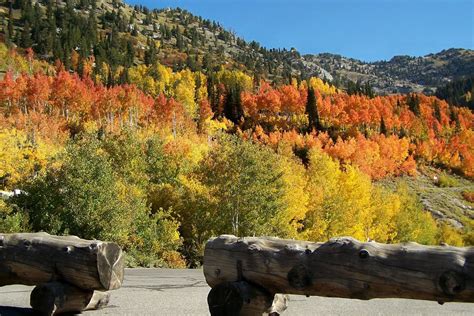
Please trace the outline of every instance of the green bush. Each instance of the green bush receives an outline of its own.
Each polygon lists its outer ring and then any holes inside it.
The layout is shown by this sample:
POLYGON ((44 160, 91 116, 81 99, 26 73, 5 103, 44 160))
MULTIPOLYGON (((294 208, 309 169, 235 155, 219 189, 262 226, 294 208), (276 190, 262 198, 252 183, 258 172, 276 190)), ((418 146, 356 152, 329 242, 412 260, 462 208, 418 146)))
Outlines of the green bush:
POLYGON ((459 186, 459 181, 452 176, 444 172, 440 174, 438 178, 437 185, 440 187, 454 187, 459 186))
POLYGON ((60 167, 49 166, 45 174, 24 185, 28 194, 20 197, 18 202, 29 216, 31 226, 34 231, 46 231, 56 235, 71 234, 87 239, 97 239, 117 242, 132 257, 129 264, 150 265, 183 266, 180 257, 173 254, 182 244, 177 230, 180 224, 171 218, 170 213, 162 210, 152 213, 147 201, 148 178, 145 173, 147 169, 141 144, 129 135, 122 135, 102 141, 90 135, 82 135, 69 143, 64 154, 58 158, 60 167))
POLYGON ((139 266, 150 267, 184 268, 186 266, 185 262, 177 250, 181 246, 182 242, 178 230, 179 226, 179 222, 173 219, 170 211, 161 210, 150 216, 146 216, 138 220, 136 229, 136 233, 133 237, 133 245, 130 247, 128 255, 133 258, 133 263, 139 266))
POLYGON ((437 238, 438 244, 443 243, 445 243, 451 246, 455 246, 460 247, 464 246, 462 231, 451 226, 447 223, 441 220, 438 224, 438 234, 437 238))
POLYGON ((16 207, 8 202, 0 199, 0 232, 5 233, 10 233, 23 232, 28 231, 28 220, 27 215, 20 211, 15 211, 16 207))
POLYGON ((396 192, 400 200, 400 208, 401 210, 394 219, 396 230, 396 236, 393 242, 405 242, 414 241, 419 243, 428 245, 436 243, 436 237, 438 233, 438 228, 435 221, 429 212, 423 211, 423 206, 415 194, 410 193, 408 188, 404 183, 398 187, 397 192, 396 192))

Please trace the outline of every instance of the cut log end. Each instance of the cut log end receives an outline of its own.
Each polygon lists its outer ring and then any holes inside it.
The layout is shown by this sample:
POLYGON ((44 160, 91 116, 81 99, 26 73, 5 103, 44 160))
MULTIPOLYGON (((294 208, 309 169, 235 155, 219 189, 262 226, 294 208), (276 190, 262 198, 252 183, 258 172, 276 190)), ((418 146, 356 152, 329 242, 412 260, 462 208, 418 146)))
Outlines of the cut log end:
POLYGON ((123 281, 124 273, 125 261, 123 253, 121 249, 117 244, 113 243, 102 243, 98 246, 99 248, 98 258, 97 262, 100 281, 104 288, 104 289, 111 290, 117 289, 121 287, 123 281))

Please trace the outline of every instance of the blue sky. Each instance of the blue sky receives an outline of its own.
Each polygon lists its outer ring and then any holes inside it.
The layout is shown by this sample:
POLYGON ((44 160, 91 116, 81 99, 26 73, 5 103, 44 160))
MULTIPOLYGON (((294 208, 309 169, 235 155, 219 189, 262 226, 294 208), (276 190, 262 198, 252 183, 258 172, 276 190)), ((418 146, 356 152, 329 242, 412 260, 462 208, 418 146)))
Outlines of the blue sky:
POLYGON ((368 61, 387 60, 396 55, 408 55, 419 56, 437 52, 447 48, 467 48, 474 49, 474 0, 157 0, 125 0, 130 4, 143 4, 150 8, 181 7, 193 13, 218 22, 246 40, 256 40, 268 48, 295 48, 302 53, 314 53, 329 52, 368 61))

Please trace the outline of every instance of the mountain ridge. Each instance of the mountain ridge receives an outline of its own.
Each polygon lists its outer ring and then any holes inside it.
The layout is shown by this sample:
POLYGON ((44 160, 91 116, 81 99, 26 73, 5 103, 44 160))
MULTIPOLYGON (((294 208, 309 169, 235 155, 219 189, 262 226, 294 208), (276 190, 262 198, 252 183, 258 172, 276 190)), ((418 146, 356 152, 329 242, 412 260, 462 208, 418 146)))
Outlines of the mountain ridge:
POLYGON ((350 58, 335 54, 324 53, 313 55, 304 55, 304 58, 312 59, 326 69, 336 77, 339 76, 351 79, 353 81, 369 81, 378 92, 387 93, 398 93, 421 92, 429 94, 433 94, 438 86, 443 85, 457 78, 472 75, 474 72, 474 50, 459 48, 449 48, 436 53, 432 53, 419 57, 404 55, 393 56, 390 60, 386 61, 365 62, 354 58, 350 58))
MULTIPOLYGON (((72 6, 72 12, 83 17, 86 22, 89 15, 95 15, 98 31, 98 39, 108 37, 115 31, 134 47, 133 56, 128 65, 146 63, 147 54, 161 63, 176 70, 186 68, 209 71, 218 67, 237 68, 248 72, 259 78, 264 78, 277 83, 288 82, 292 76, 302 80, 316 75, 342 88, 347 87, 349 81, 370 84, 378 94, 386 94, 420 92, 433 95, 438 87, 459 78, 463 78, 474 74, 474 50, 460 48, 449 48, 437 53, 432 53, 419 57, 404 55, 395 56, 387 61, 368 62, 331 53, 301 54, 295 48, 265 48, 255 41, 248 42, 222 26, 217 22, 208 20, 179 8, 150 9, 139 5, 131 6, 120 0, 111 0, 51 1, 32 1, 32 9, 34 13, 37 5, 48 16, 48 4, 66 11, 68 6, 72 6)), ((23 1, 16 1, 11 12, 9 12, 10 1, 2 0, 0 4, 0 16, 5 17, 2 33, 8 34, 9 20, 14 20, 12 29, 16 36, 15 43, 20 46, 26 23, 24 11, 14 7, 23 1)), ((33 46, 39 55, 49 59, 64 58, 63 63, 68 64, 68 50, 86 50, 81 45, 93 50, 96 60, 110 62, 112 52, 107 52, 104 46, 97 48, 98 44, 93 42, 71 47, 61 44, 64 50, 63 57, 39 50, 37 44, 33 38, 33 46)), ((117 50, 123 52, 129 48, 124 44, 117 50)), ((113 61, 111 67, 118 67, 118 61, 113 61)), ((56 12, 56 20, 60 15, 56 12)))

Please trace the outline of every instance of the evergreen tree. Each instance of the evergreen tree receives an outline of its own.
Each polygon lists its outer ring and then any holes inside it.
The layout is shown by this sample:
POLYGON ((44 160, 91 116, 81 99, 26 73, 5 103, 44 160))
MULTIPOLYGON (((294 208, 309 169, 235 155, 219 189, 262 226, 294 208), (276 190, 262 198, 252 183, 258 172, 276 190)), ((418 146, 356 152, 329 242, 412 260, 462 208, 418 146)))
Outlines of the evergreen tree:
POLYGON ((143 21, 144 26, 145 25, 149 25, 153 23, 153 19, 151 13, 148 13, 143 21))
POLYGON ((150 38, 148 38, 147 41, 148 48, 145 52, 144 57, 144 61, 146 65, 152 65, 156 63, 157 61, 157 49, 156 44, 154 40, 150 38))
MULTIPOLYGON (((33 43, 38 44, 38 43, 42 42, 43 39, 42 33, 43 23, 42 24, 43 13, 41 8, 38 2, 37 2, 34 7, 33 16, 33 22, 31 25, 31 31, 33 43)), ((44 53, 44 48, 42 44, 43 43, 41 43, 40 48, 36 47, 36 51, 42 53, 44 53)))
POLYGON ((133 25, 133 29, 132 30, 131 35, 135 37, 138 36, 139 32, 138 34, 137 26, 135 25, 133 25))
POLYGON ((179 30, 178 30, 176 34, 176 46, 179 51, 183 51, 185 47, 184 39, 182 35, 179 30))
POLYGON ((26 21, 23 28, 20 39, 19 43, 21 47, 27 48, 32 46, 33 42, 32 41, 31 34, 31 30, 30 25, 28 21, 26 21))
POLYGON ((370 98, 374 98, 375 94, 372 87, 369 82, 366 82, 364 85, 363 94, 369 97, 370 98))
POLYGON ((33 22, 34 18, 34 14, 32 5, 32 1, 25 1, 25 4, 23 8, 22 9, 22 18, 21 18, 23 23, 29 22, 30 26, 33 22))
POLYGON ((202 62, 202 68, 208 70, 206 71, 210 71, 212 68, 213 64, 212 55, 208 52, 204 54, 202 62))
POLYGON ((224 116, 235 124, 241 124, 243 117, 243 108, 241 100, 241 90, 240 86, 236 85, 229 88, 225 99, 224 106, 224 116))
POLYGON ((388 133, 387 128, 385 124, 384 118, 382 116, 380 126, 380 133, 386 135, 384 136, 388 136, 388 133))
POLYGON ((454 106, 450 106, 450 120, 455 123, 455 130, 457 133, 461 131, 461 123, 460 121, 458 112, 456 111, 454 106))
POLYGON ((131 40, 128 40, 127 43, 126 49, 125 64, 124 66, 128 67, 132 66, 134 62, 135 52, 135 48, 131 40))
POLYGON ((314 89, 310 85, 308 88, 308 93, 306 107, 306 113, 308 116, 308 130, 311 131, 315 130, 319 130, 321 126, 320 125, 319 115, 317 107, 317 103, 314 89))
POLYGON ((219 101, 220 97, 219 92, 216 86, 217 84, 217 80, 216 75, 212 71, 208 71, 207 76, 207 84, 208 98, 211 108, 212 111, 215 115, 217 117, 221 116, 222 112, 219 105, 219 101))
POLYGON ((46 44, 46 48, 45 46, 46 53, 51 54, 53 53, 54 45, 56 37, 56 23, 55 12, 53 6, 53 0, 49 0, 47 6, 47 10, 46 15, 47 19, 46 34, 45 42, 46 44))
MULTIPOLYGON (((87 28, 88 40, 92 46, 96 44, 98 40, 98 33, 97 28, 98 30, 97 22, 97 18, 95 13, 95 9, 91 9, 87 20, 87 28)), ((95 1, 92 2, 95 3, 95 1)))
POLYGON ((8 47, 9 46, 12 44, 14 36, 13 17, 13 1, 10 1, 10 4, 8 16, 7 28, 5 34, 5 41, 8 47))
POLYGON ((417 94, 409 94, 407 97, 407 104, 409 107, 410 111, 412 111, 416 116, 420 116, 420 100, 417 94))
POLYGON ((438 87, 436 91, 436 95, 438 98, 446 100, 450 105, 463 106, 470 108, 472 110, 474 110, 474 76, 470 76, 470 77, 454 80, 444 86, 438 87))
POLYGON ((347 93, 350 95, 359 94, 360 89, 360 85, 359 81, 356 83, 352 81, 349 80, 347 83, 347 93))
POLYGON ((18 9, 22 10, 24 9, 26 0, 18 0, 14 1, 10 1, 12 5, 13 9, 18 9))
POLYGON ((198 70, 198 66, 197 55, 193 56, 190 54, 188 54, 186 61, 186 66, 193 72, 198 70))
POLYGON ((64 61, 64 52, 60 39, 56 38, 53 44, 53 56, 54 60, 64 61))
POLYGON ((440 124, 441 122, 441 118, 442 120, 440 106, 439 107, 439 102, 436 100, 435 100, 433 105, 434 109, 434 115, 436 119, 437 119, 440 124))

